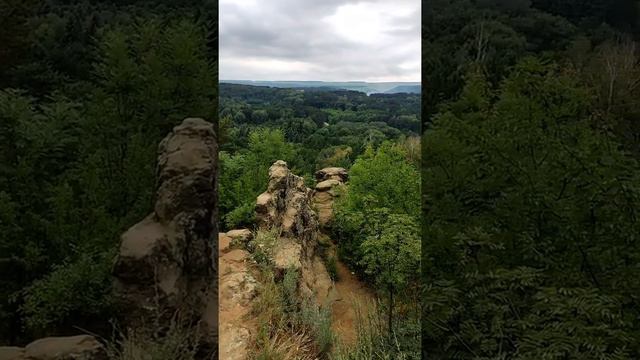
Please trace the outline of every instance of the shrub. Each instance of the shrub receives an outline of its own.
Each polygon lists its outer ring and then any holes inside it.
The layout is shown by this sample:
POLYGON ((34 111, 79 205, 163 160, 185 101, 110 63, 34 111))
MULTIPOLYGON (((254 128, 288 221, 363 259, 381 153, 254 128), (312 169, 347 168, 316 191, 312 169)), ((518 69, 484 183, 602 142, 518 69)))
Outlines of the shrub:
POLYGON ((327 270, 331 279, 334 281, 338 281, 337 258, 333 255, 331 255, 327 257, 326 264, 327 270))
POLYGON ((21 309, 26 318, 26 325, 29 330, 37 332, 52 330, 58 327, 108 314, 111 308, 112 303, 110 294, 111 278, 110 274, 112 257, 110 251, 97 257, 82 255, 77 261, 64 264, 55 268, 50 274, 35 282, 25 290, 25 301, 21 309))
POLYGON ((252 255, 254 260, 260 265, 264 267, 270 268, 272 264, 272 256, 274 247, 278 238, 278 233, 277 229, 271 229, 266 231, 262 230, 257 231, 254 237, 253 244, 254 249, 252 255))

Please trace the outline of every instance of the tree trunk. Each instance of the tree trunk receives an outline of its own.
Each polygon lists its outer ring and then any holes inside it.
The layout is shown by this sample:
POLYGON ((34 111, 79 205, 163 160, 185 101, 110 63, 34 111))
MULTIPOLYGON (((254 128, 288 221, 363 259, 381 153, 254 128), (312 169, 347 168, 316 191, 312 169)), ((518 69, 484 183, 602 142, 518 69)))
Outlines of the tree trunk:
POLYGON ((389 299, 388 320, 388 337, 389 345, 393 347, 393 319, 394 297, 394 290, 392 285, 389 292, 389 299))

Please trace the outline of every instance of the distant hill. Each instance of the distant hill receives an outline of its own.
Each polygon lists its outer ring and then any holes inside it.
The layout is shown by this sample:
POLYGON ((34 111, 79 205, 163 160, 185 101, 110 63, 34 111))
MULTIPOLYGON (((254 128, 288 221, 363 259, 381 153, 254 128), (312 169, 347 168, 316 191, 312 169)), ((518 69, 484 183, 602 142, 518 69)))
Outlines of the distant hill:
POLYGON ((388 90, 384 92, 388 94, 403 93, 417 93, 417 94, 421 93, 421 85, 400 85, 388 90))
POLYGON ((367 94, 380 93, 398 93, 402 92, 411 93, 420 93, 421 86, 419 82, 367 82, 361 81, 339 82, 309 81, 265 81, 243 80, 221 80, 220 83, 240 84, 244 85, 265 86, 280 88, 313 88, 317 90, 325 90, 329 91, 336 90, 349 90, 363 92, 367 94))

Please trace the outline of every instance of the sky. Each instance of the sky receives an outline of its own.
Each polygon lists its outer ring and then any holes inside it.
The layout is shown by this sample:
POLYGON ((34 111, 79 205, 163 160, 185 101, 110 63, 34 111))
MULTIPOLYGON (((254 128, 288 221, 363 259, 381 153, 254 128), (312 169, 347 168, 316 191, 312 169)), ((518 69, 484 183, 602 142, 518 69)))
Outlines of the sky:
POLYGON ((219 0, 219 79, 224 80, 283 80, 358 81, 383 82, 420 81, 421 51, 421 23, 420 0, 219 0))

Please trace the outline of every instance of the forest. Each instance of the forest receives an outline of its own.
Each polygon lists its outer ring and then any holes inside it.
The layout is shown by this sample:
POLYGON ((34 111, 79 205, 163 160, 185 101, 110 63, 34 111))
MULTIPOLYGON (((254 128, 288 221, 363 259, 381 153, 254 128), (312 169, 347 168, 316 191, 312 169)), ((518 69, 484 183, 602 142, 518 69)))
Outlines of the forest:
POLYGON ((108 322, 114 311, 111 295, 111 269, 120 234, 150 211, 154 186, 156 150, 160 140, 186 117, 194 115, 213 120, 216 114, 217 4, 185 1, 115 1, 7 0, 0 5, 0 157, 0 344, 22 346, 39 337, 72 334, 87 331, 109 338, 113 329, 108 322))
POLYGON ((341 91, 282 89, 222 83, 219 88, 220 96, 221 179, 219 209, 223 217, 222 222, 228 228, 252 223, 253 203, 261 191, 268 167, 277 159, 286 160, 294 171, 311 180, 314 172, 324 167, 334 166, 349 168, 360 155, 370 146, 376 148, 386 141, 395 141, 404 147, 414 165, 419 163, 420 99, 419 94, 373 94, 369 96, 361 92, 351 91, 341 91))
POLYGON ((638 242, 640 198, 639 136, 640 54, 638 46, 640 23, 638 2, 597 0, 508 1, 434 0, 423 8, 423 82, 424 86, 422 151, 423 273, 423 357, 433 359, 635 359, 640 357, 638 291, 640 248, 638 242))

